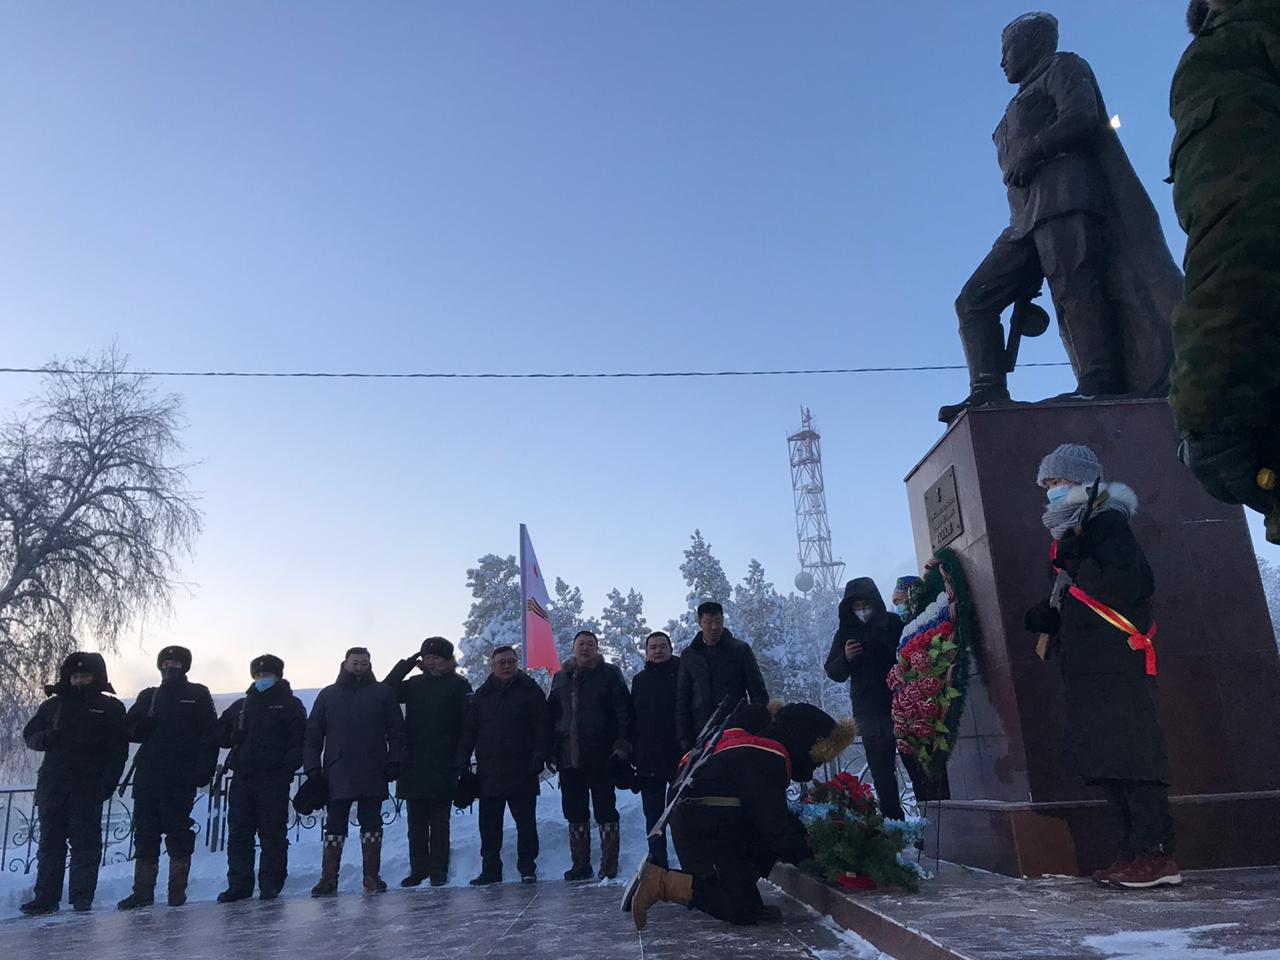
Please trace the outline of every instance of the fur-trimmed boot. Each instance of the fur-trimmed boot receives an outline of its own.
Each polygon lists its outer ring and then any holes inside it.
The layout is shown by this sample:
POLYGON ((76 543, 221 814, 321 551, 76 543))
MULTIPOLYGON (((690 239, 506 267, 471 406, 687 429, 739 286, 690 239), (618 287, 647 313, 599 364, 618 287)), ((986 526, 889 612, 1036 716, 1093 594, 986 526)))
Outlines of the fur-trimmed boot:
POLYGON ((313 886, 310 894, 314 897, 327 896, 336 893, 338 884, 340 866, 343 848, 346 838, 342 836, 325 835, 323 839, 322 860, 322 875, 317 884, 313 886))
POLYGON ((591 826, 589 822, 582 823, 570 823, 568 827, 572 867, 563 875, 566 881, 573 882, 589 880, 593 878, 593 872, 591 862, 591 826))
POLYGON ((601 848, 600 866, 598 875, 599 879, 613 879, 617 877, 619 870, 620 836, 620 826, 618 821, 608 823, 602 823, 598 825, 599 829, 601 848))
POLYGON ((368 892, 378 893, 387 891, 387 885, 380 876, 382 837, 382 833, 362 832, 361 837, 363 865, 363 887, 368 892))
POLYGON ((136 859, 135 864, 133 888, 131 894, 117 903, 118 909, 123 910, 129 910, 152 905, 154 901, 154 890, 158 874, 159 866, 158 860, 150 860, 136 859))
POLYGON ((687 906, 691 904, 693 893, 693 874, 666 870, 647 862, 642 865, 640 880, 632 899, 631 910, 636 930, 643 930, 647 923, 647 911, 658 902, 669 902, 687 906))
POLYGON ((183 906, 187 901, 186 895, 191 865, 191 856, 175 858, 171 856, 169 860, 168 881, 168 893, 167 902, 170 907, 183 906))

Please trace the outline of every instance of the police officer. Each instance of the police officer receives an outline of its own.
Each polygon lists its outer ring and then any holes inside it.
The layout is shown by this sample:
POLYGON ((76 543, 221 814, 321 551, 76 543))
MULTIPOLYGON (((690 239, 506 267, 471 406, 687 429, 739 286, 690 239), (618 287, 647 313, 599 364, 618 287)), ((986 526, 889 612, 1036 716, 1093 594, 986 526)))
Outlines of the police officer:
POLYGON ((287 875, 289 792, 293 775, 302 762, 306 709, 283 677, 284 663, 279 657, 266 653, 250 662, 252 683, 243 696, 224 711, 217 724, 218 746, 230 748, 225 768, 233 773, 228 794, 228 888, 218 895, 218 901, 224 903, 250 898, 254 888, 254 855, 255 833, 261 848, 258 881, 260 900, 273 900, 279 895, 287 875))
POLYGON ((57 911, 61 899, 68 844, 71 851, 69 899, 75 911, 89 911, 95 896, 102 845, 102 805, 116 785, 128 756, 124 707, 113 695, 103 658, 97 653, 74 652, 62 662, 58 682, 45 688, 49 697, 24 728, 24 740, 30 749, 43 752, 35 796, 40 818, 40 836, 37 874, 33 899, 19 906, 24 915, 39 915, 57 911))
POLYGON ((138 743, 133 789, 136 859, 133 892, 117 904, 122 911, 153 905, 162 835, 169 855, 168 905, 180 906, 186 902, 186 888, 196 839, 190 814, 197 791, 212 780, 218 753, 215 729, 217 719, 209 689, 186 679, 193 659, 190 651, 182 646, 168 646, 161 650, 156 661, 162 677, 161 685, 142 691, 126 716, 130 741, 138 743))

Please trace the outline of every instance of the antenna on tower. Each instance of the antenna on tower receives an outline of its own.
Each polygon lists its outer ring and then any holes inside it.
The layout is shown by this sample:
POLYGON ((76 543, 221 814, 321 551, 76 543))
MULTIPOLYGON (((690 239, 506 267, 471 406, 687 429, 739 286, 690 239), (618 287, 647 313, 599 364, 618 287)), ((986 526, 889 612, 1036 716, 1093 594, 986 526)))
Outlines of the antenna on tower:
POLYGON ((803 594, 817 586, 828 592, 838 592, 844 574, 845 564, 832 558, 831 535, 827 514, 821 457, 820 436, 815 428, 810 410, 802 406, 802 426, 800 431, 788 437, 800 567, 794 583, 803 594))

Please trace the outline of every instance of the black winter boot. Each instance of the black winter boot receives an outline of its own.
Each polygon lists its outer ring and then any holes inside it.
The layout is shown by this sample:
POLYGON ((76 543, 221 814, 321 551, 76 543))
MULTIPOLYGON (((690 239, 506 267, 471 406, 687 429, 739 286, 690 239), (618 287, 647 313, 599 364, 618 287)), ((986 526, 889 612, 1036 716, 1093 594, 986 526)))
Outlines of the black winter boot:
POLYGON ((20 912, 25 916, 38 916, 52 914, 59 910, 59 902, 47 903, 43 903, 33 898, 33 900, 23 903, 19 907, 20 912))
POLYGON ((569 823, 568 828, 572 866, 564 875, 564 880, 571 882, 584 881, 594 878, 591 862, 591 826, 589 822, 582 823, 569 823))
POLYGON ((939 421, 948 425, 967 409, 1010 400, 1007 385, 1008 356, 1006 351, 1001 328, 998 323, 993 327, 961 328, 961 336, 971 377, 971 387, 969 396, 959 403, 941 407, 938 416, 939 421))
POLYGON ((133 891, 129 896, 119 901, 117 905, 119 910, 132 910, 140 907, 151 906, 154 902, 154 888, 158 875, 159 865, 158 861, 153 861, 137 859, 135 865, 133 891))

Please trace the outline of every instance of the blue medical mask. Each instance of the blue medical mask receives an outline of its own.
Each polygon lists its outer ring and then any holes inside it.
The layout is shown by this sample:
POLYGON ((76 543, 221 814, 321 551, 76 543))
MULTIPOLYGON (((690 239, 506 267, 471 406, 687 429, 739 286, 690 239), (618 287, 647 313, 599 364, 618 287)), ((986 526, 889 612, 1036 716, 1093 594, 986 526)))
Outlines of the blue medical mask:
POLYGON ((908 613, 908 606, 904 603, 899 603, 894 606, 895 613, 901 618, 905 618, 908 613))
POLYGON ((275 678, 271 677, 265 677, 254 680, 254 685, 259 693, 264 693, 273 686, 276 682, 275 678))
POLYGON ((1062 485, 1048 489, 1047 494, 1048 502, 1052 505, 1058 505, 1065 501, 1072 489, 1069 485, 1062 485))

